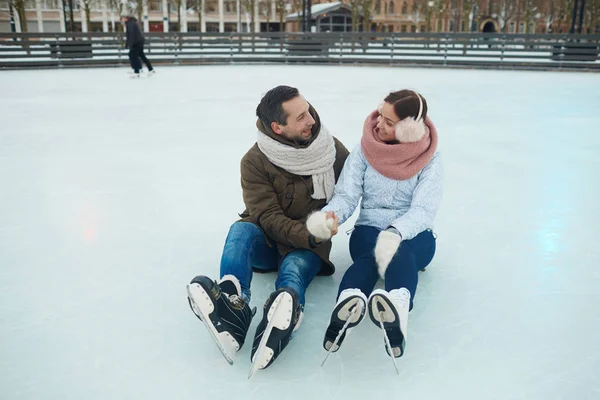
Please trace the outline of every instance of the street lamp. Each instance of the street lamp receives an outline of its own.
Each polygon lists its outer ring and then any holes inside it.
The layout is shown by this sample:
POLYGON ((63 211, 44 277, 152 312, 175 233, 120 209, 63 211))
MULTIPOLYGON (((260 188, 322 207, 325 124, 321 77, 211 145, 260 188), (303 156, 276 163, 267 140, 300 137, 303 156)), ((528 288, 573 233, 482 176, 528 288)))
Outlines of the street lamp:
MULTIPOLYGON (((431 32, 431 20, 432 10, 431 10, 435 3, 434 1, 430 0, 427 4, 428 8, 427 12, 427 16, 428 22, 427 20, 428 27, 427 25, 428 32, 431 32)), ((418 24, 418 21, 417 22, 418 24)))

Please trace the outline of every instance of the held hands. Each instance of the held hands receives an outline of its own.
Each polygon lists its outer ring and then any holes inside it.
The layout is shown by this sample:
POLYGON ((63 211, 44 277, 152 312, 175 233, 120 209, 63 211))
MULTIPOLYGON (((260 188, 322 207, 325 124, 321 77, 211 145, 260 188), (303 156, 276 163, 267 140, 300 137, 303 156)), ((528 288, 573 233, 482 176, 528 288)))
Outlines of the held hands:
POLYGON ((385 273, 390 263, 400 246, 402 239, 397 230, 394 231, 386 230, 379 233, 374 252, 379 274, 383 278, 385 278, 385 273))
POLYGON ((308 231, 319 241, 328 240, 338 232, 338 219, 333 211, 324 212, 322 211, 317 211, 310 215, 307 220, 306 223, 308 231))

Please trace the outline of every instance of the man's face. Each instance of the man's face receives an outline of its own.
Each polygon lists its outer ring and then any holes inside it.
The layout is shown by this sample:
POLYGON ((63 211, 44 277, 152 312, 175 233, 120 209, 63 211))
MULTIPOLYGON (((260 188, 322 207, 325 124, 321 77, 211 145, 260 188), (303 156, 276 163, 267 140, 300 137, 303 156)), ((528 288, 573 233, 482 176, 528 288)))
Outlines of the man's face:
POLYGON ((316 122, 309 112, 309 104, 301 95, 282 103, 283 109, 287 116, 286 125, 282 125, 275 122, 272 123, 272 128, 274 132, 280 134, 286 138, 294 141, 305 142, 311 139, 313 135, 311 129, 316 122))

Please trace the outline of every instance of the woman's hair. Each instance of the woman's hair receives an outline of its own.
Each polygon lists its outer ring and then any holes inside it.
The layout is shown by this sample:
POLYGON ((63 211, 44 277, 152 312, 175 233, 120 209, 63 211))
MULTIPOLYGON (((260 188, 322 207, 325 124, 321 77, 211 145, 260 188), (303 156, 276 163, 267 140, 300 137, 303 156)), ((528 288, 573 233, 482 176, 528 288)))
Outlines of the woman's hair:
POLYGON ((422 120, 425 120, 427 113, 427 103, 424 97, 418 94, 414 91, 405 89, 400 91, 392 92, 383 100, 386 102, 392 104, 396 115, 400 121, 408 117, 413 117, 415 120, 419 114, 420 104, 419 97, 422 99, 422 109, 421 116, 422 120))

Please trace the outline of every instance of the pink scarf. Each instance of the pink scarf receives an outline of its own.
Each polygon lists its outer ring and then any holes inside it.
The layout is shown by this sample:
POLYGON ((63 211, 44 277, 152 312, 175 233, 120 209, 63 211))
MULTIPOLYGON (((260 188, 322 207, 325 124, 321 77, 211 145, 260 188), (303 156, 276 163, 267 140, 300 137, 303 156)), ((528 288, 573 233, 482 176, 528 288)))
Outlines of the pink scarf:
POLYGON ((425 121, 425 124, 428 129, 425 135, 420 141, 411 143, 388 144, 383 142, 376 136, 378 111, 374 111, 367 118, 364 124, 361 142, 361 147, 367 161, 373 168, 386 177, 397 180, 406 180, 418 174, 429 162, 432 158, 437 148, 438 140, 437 130, 428 116, 425 121))

